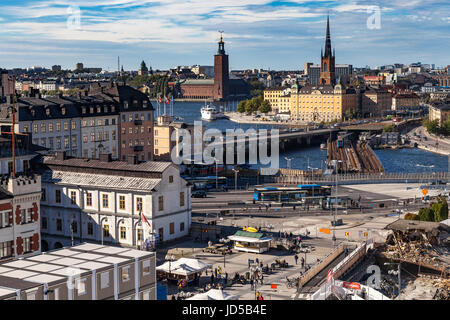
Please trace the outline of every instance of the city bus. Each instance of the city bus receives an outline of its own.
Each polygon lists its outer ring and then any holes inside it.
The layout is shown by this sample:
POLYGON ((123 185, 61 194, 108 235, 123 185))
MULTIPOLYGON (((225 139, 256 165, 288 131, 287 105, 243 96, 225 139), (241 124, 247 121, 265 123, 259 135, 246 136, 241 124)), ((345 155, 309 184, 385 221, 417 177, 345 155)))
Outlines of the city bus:
POLYGON ((298 185, 294 187, 267 187, 255 188, 253 198, 254 202, 274 201, 283 203, 287 203, 304 202, 304 199, 310 197, 326 197, 331 195, 331 187, 327 186, 323 186, 315 184, 311 184, 307 185, 298 185))

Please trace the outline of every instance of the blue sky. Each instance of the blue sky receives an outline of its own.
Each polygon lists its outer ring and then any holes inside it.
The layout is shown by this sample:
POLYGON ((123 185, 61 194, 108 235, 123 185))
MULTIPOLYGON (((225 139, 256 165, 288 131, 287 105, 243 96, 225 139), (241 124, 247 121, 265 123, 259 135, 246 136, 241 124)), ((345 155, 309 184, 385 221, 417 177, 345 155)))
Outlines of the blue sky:
POLYGON ((336 51, 336 63, 348 63, 357 66, 420 62, 444 66, 450 64, 450 1, 446 0, 375 0, 371 1, 343 0, 338 1, 328 0, 283 0, 279 1, 257 0, 161 0, 157 1, 133 0, 46 0, 39 1, 18 0, 12 1, 0 0, 0 67, 9 68, 16 67, 61 65, 72 70, 77 62, 82 62, 88 67, 99 67, 116 71, 118 55, 126 70, 136 70, 143 59, 155 69, 164 69, 179 65, 213 65, 213 55, 217 50, 218 30, 223 30, 231 69, 253 68, 288 69, 294 70, 303 69, 304 62, 319 62, 321 49, 324 44, 326 17, 330 13, 332 44, 336 51), (378 11, 380 19, 379 28, 370 27, 371 18, 376 17, 378 11))

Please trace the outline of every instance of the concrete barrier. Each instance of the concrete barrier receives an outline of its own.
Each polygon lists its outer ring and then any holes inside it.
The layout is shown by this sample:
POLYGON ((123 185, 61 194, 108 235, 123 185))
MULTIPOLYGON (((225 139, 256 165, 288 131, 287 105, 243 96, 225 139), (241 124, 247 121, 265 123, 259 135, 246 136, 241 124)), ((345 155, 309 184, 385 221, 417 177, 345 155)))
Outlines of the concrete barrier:
POLYGON ((299 283, 299 287, 301 287, 313 278, 329 264, 341 254, 344 250, 344 245, 342 242, 337 248, 330 253, 320 262, 316 265, 310 269, 300 278, 299 283))

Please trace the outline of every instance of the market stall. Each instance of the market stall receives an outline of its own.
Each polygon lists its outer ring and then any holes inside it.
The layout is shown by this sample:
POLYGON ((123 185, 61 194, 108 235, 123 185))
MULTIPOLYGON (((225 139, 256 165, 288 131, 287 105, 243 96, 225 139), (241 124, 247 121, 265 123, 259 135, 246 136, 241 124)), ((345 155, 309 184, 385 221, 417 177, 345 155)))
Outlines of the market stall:
POLYGON ((261 253, 268 251, 270 247, 270 243, 272 240, 272 238, 267 236, 263 233, 258 232, 238 231, 233 235, 227 237, 234 242, 234 249, 240 251, 248 252, 261 253))
POLYGON ((188 282, 192 282, 199 279, 202 273, 207 269, 212 268, 212 265, 203 262, 197 259, 181 258, 175 261, 167 261, 163 264, 157 267, 156 268, 158 279, 165 279, 178 281, 179 280, 185 280, 188 282))

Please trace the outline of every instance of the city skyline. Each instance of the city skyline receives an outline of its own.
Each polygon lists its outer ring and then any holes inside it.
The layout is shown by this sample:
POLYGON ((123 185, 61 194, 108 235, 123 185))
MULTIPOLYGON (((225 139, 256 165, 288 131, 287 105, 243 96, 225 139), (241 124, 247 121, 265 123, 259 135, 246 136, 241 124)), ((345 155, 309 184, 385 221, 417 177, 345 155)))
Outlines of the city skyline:
POLYGON ((126 70, 137 70, 142 59, 154 69, 166 69, 178 65, 212 65, 211 54, 215 52, 220 29, 225 31, 224 38, 230 58, 230 70, 254 68, 294 70, 303 69, 304 62, 319 63, 327 14, 330 14, 330 25, 336 51, 336 64, 348 63, 358 66, 421 62, 443 66, 449 65, 443 53, 449 50, 448 34, 450 30, 450 20, 448 6, 444 1, 428 1, 426 8, 418 1, 397 1, 393 4, 388 1, 277 1, 255 0, 238 1, 230 0, 213 3, 202 0, 196 0, 189 3, 168 0, 163 2, 120 0, 105 0, 98 2, 57 0, 41 1, 36 5, 31 1, 21 0, 12 5, 4 5, 0 14, 0 39, 7 44, 0 52, 0 65, 5 68, 62 65, 64 69, 74 69, 76 62, 83 62, 86 67, 99 67, 112 71, 117 70, 117 55, 126 70))

